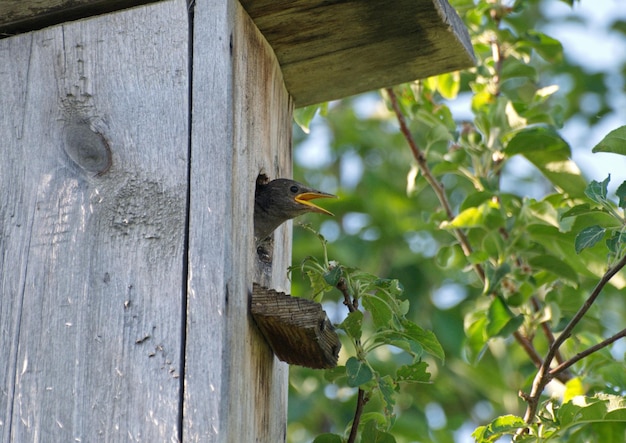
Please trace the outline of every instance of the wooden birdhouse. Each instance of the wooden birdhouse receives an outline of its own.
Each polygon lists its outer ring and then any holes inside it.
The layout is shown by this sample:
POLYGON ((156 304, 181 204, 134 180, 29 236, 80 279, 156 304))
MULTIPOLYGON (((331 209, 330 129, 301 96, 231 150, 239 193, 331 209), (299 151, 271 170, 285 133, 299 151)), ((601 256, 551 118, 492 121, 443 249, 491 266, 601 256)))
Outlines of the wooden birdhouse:
POLYGON ((290 264, 291 232, 288 224, 276 230, 271 265, 259 264, 253 237, 252 214, 256 178, 261 172, 270 178, 291 176, 291 109, 470 66, 474 60, 466 31, 446 0, 326 1, 238 0, 180 0, 123 2, 116 0, 0 0, 0 356, 0 435, 3 442, 253 442, 277 442, 285 440, 288 366, 278 360, 249 314, 249 299, 254 281, 278 291, 289 292, 286 270, 290 264))

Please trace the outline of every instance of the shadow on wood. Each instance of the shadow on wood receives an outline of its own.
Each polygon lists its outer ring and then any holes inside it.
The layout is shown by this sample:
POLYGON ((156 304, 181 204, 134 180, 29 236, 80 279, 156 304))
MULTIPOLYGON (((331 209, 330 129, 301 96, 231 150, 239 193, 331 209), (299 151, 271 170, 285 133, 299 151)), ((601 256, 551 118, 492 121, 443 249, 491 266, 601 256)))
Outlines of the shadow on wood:
POLYGON ((293 297, 284 293, 263 287, 254 282, 251 303, 251 313, 266 339, 279 359, 287 363, 317 369, 333 368, 337 365, 338 355, 341 345, 338 337, 332 325, 320 304, 309 300, 293 297))

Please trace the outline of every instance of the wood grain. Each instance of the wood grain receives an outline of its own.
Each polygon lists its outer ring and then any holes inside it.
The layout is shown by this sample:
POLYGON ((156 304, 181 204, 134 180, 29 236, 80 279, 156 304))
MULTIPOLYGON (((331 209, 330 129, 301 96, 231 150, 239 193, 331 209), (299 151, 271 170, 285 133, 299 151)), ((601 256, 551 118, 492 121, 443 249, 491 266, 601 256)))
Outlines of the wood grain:
POLYGON ((358 0, 354 1, 298 0, 242 0, 242 4, 273 48, 281 66, 287 87, 297 107, 345 97, 354 94, 468 67, 474 64, 473 52, 468 33, 459 17, 446 0, 358 0))
POLYGON ((390 11, 385 19, 405 22, 417 29, 408 42, 402 33, 384 34, 388 26, 365 1, 311 3, 308 27, 289 20, 302 16, 303 1, 277 3, 294 16, 285 16, 267 0, 255 2, 262 14, 254 15, 265 37, 238 1, 196 0, 191 21, 186 0, 170 0, 0 40, 0 289, 0 387, 0 432, 3 442, 108 441, 277 442, 285 440, 288 366, 278 361, 248 313, 253 281, 288 293, 287 269, 291 259, 291 222, 275 231, 271 264, 258 261, 253 238, 253 203, 256 178, 261 172, 270 179, 291 176, 291 91, 298 106, 398 81, 393 72, 421 66, 423 74, 439 60, 447 70, 468 62, 468 47, 459 48, 458 29, 442 7, 444 0, 435 0, 434 9, 425 0, 402 11, 418 18, 406 20, 390 11), (356 12, 343 22, 330 17, 352 2, 356 12), (289 32, 282 37, 294 50, 273 39, 272 27, 281 24, 289 32), (330 34, 315 28, 325 16, 334 27, 330 34), (421 23, 421 7, 429 9, 428 23, 421 23), (350 25, 357 38, 349 44, 350 25))
POLYGON ((288 290, 287 269, 291 259, 291 226, 285 226, 276 231, 272 267, 263 267, 257 259, 253 235, 254 192, 258 173, 263 172, 272 178, 291 175, 291 101, 285 88, 279 66, 271 49, 237 1, 219 2, 198 0, 194 10, 192 115, 188 293, 186 345, 184 420, 184 441, 225 443, 285 441, 288 366, 276 359, 249 315, 249 296, 255 279, 282 290, 288 290))
POLYGON ((278 358, 287 363, 315 369, 328 369, 336 366, 341 345, 337 334, 321 305, 311 300, 296 297, 261 286, 254 283, 251 301, 251 312, 253 317, 278 358))
MULTIPOLYGON (((359 93, 469 67, 474 64, 473 50, 466 28, 447 0, 241 0, 242 4, 274 51, 281 67, 285 83, 297 107, 342 98, 359 93)), ((17 32, 135 5, 149 0, 133 0, 129 3, 118 0, 0 0, 0 24, 0 34, 17 32)))
POLYGON ((188 99, 187 11, 185 1, 175 0, 0 40, 0 90, 1 114, 0 209, 0 387, 0 439, 4 442, 81 442, 178 441, 181 381, 182 307, 184 280, 182 269, 185 239, 185 199, 187 183, 188 99), (78 122, 82 136, 96 145, 81 155, 81 142, 64 131, 74 131, 78 122), (107 156, 104 144, 110 149, 111 166, 102 171, 106 158, 89 163, 92 154, 107 156))
POLYGON ((62 23, 129 8, 159 0, 0 0, 0 37, 22 33, 40 29, 62 23))

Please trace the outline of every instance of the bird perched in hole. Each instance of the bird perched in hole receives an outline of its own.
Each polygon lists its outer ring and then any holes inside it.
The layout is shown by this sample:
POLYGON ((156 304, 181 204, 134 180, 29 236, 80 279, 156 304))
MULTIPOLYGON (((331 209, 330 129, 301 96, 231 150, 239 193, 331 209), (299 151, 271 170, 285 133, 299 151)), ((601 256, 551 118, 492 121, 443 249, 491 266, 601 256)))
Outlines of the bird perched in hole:
POLYGON ((257 242, 264 240, 279 226, 286 221, 308 212, 315 212, 333 216, 332 213, 312 203, 311 199, 322 198, 336 198, 336 196, 310 188, 298 182, 288 179, 276 179, 265 184, 257 184, 255 195, 254 224, 254 232, 257 242))

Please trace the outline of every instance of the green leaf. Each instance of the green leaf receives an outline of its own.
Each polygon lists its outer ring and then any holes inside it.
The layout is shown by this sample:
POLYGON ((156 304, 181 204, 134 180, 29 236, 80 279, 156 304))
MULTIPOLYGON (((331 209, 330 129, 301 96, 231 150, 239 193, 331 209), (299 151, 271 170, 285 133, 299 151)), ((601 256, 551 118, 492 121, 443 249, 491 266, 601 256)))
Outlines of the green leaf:
POLYGON ((485 332, 487 323, 486 311, 476 311, 465 317, 464 326, 466 337, 466 347, 469 360, 475 365, 482 357, 486 351, 488 338, 485 332))
POLYGON ((496 439, 505 435, 513 435, 517 430, 526 426, 526 424, 522 418, 512 415, 504 415, 506 416, 501 416, 492 421, 489 425, 477 427, 472 435, 476 440, 478 442, 491 442, 496 441, 496 439))
POLYGON ((369 366, 363 362, 354 357, 351 357, 347 360, 346 365, 347 385, 351 387, 357 387, 362 385, 368 382, 373 378, 373 374, 369 366))
POLYGON ((618 206, 621 208, 626 209, 626 181, 625 181, 616 189, 616 194, 619 199, 619 201, 618 206))
POLYGON ((559 150, 554 152, 535 152, 524 155, 530 162, 534 164, 551 183, 557 188, 562 190, 572 197, 579 197, 583 195, 586 182, 578 166, 566 155, 559 150))
POLYGON ((532 47, 539 55, 547 61, 552 63, 561 61, 563 57, 563 48, 561 43, 557 40, 543 33, 533 30, 529 30, 526 34, 526 38, 522 40, 522 44, 525 43, 532 47))
POLYGON ((390 330, 384 330, 377 332, 372 345, 368 346, 366 351, 368 352, 381 344, 385 344, 396 347, 415 357, 421 357, 424 352, 422 345, 416 341, 406 336, 407 335, 400 331, 390 330))
POLYGON ((341 324, 338 325, 338 328, 342 329, 352 338, 356 339, 360 339, 362 332, 363 312, 356 310, 358 311, 350 312, 341 324))
POLYGON ((585 195, 595 202, 598 203, 602 203, 606 201, 607 197, 607 188, 610 181, 610 173, 607 178, 603 182, 599 182, 594 180, 589 183, 585 190, 585 195))
POLYGON ((495 269, 491 266, 487 266, 485 270, 486 275, 483 292, 483 294, 489 294, 495 291, 503 277, 507 275, 510 271, 510 265, 505 263, 495 269))
POLYGON ((433 332, 425 330, 409 320, 403 319, 402 324, 405 333, 413 340, 418 343, 430 354, 438 358, 443 362, 445 358, 444 350, 433 332))
POLYGON ((580 204, 572 207, 563 213, 562 213, 560 218, 562 219, 570 217, 591 213, 599 210, 595 208, 593 208, 587 203, 583 203, 585 204, 580 204))
POLYGON ((626 421, 626 401, 623 397, 607 394, 598 394, 592 397, 577 396, 560 407, 557 415, 561 422, 562 427, 575 426, 585 422, 597 422, 626 421))
POLYGON ((518 59, 513 57, 507 57, 503 59, 503 63, 501 73, 501 77, 504 79, 519 77, 525 77, 530 79, 536 82, 537 76, 537 72, 535 68, 526 63, 524 63, 518 59))
POLYGON ((579 282, 579 275, 573 268, 563 261, 553 255, 539 255, 541 256, 536 256, 529 259, 529 263, 532 267, 546 270, 556 275, 572 286, 576 287, 579 282))
POLYGON ((575 241, 575 249, 577 254, 578 254, 585 249, 593 247, 596 244, 603 239, 606 231, 605 229, 598 225, 594 225, 584 229, 576 236, 575 241))
POLYGON ((321 434, 316 437, 313 441, 313 443, 342 443, 343 441, 341 436, 336 434, 326 433, 325 434, 321 434))
POLYGON ((404 289, 401 283, 398 279, 377 279, 374 281, 374 285, 382 290, 384 290, 396 297, 398 297, 404 293, 404 289))
POLYGON ((341 266, 335 266, 331 268, 330 268, 328 272, 325 273, 323 277, 324 277, 325 282, 330 286, 336 286, 338 283, 343 274, 341 266))
MULTIPOLYGON (((332 289, 325 281, 323 277, 323 268, 315 257, 309 256, 304 259, 299 267, 302 273, 308 277, 314 297, 318 297, 319 295, 332 289)), ((298 269, 294 267, 293 269, 298 269)))
POLYGON ((363 427, 361 433, 361 443, 396 443, 396 441, 392 434, 379 430, 374 420, 370 420, 363 427))
POLYGON ((428 364, 422 361, 419 361, 409 365, 402 366, 397 370, 396 377, 397 382, 407 382, 426 383, 430 381, 430 373, 427 372, 428 364))
POLYGON ((392 378, 388 375, 378 379, 378 387, 380 391, 384 404, 385 413, 388 417, 392 415, 395 404, 394 394, 396 385, 392 378))
POLYGON ((456 98, 460 89, 460 75, 458 71, 456 72, 447 73, 437 76, 437 89, 441 95, 445 98, 450 100, 456 98))
POLYGON ((565 391, 563 395, 563 402, 566 403, 570 401, 575 397, 579 396, 584 395, 586 391, 583 380, 579 377, 574 377, 566 382, 565 387, 565 391))
POLYGON ((346 370, 345 366, 336 366, 336 367, 324 370, 324 379, 329 382, 334 383, 335 383, 341 378, 346 376, 346 370))
POLYGON ((626 232, 615 231, 606 241, 607 247, 612 254, 616 254, 620 253, 624 244, 626 244, 626 232))
POLYGON ((370 421, 374 421, 376 427, 384 426, 388 426, 388 420, 384 415, 379 412, 367 412, 362 414, 361 419, 361 425, 366 425, 370 421))
POLYGON ((294 110, 294 119, 297 124, 307 135, 310 131, 309 127, 311 122, 319 110, 325 106, 325 104, 316 104, 299 108, 294 110))
POLYGON ((574 198, 582 195, 587 184, 579 168, 570 158, 571 152, 568 144, 558 134, 554 129, 547 127, 534 127, 517 132, 508 143, 504 151, 509 157, 520 153, 536 167, 540 170, 545 177, 556 187, 561 189, 574 198))
POLYGON ((533 152, 544 151, 566 151, 569 155, 569 146, 565 140, 559 135, 557 131, 550 127, 541 126, 526 128, 515 133, 513 137, 508 142, 504 151, 509 157, 518 154, 527 154, 533 152))
POLYGON ((389 326, 393 317, 393 313, 391 307, 382 299, 375 294, 366 294, 361 298, 364 309, 368 311, 372 315, 372 319, 376 328, 381 328, 389 326))
POLYGON ((608 133, 592 150, 593 153, 600 152, 606 152, 618 154, 622 155, 626 155, 626 126, 622 126, 608 133))
POLYGON ((484 227, 490 229, 496 229, 504 225, 504 218, 500 210, 500 207, 498 203, 494 201, 488 201, 476 207, 471 207, 464 210, 451 221, 446 221, 442 222, 441 227, 443 229, 452 229, 467 228, 484 227))
POLYGON ((488 313, 488 321, 486 329, 487 335, 490 337, 500 336, 501 337, 507 337, 519 328, 523 322, 523 315, 514 316, 504 301, 501 297, 495 297, 490 306, 488 313))
POLYGON ((537 86, 533 80, 526 77, 515 77, 504 80, 501 84, 501 90, 511 101, 515 102, 530 103, 534 97, 537 90, 537 86))

